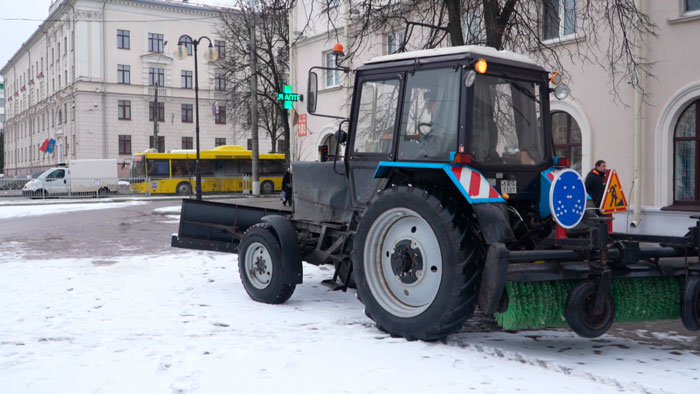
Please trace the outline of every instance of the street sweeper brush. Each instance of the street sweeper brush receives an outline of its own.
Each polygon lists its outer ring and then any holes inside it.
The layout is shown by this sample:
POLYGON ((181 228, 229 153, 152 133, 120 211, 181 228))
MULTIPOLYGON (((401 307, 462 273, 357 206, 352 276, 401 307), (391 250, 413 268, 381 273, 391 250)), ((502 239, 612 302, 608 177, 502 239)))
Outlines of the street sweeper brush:
MULTIPOLYGON (((576 280, 561 280, 557 281, 533 282, 507 282, 506 286, 508 305, 504 313, 495 313, 495 318, 500 326, 507 330, 530 329, 567 326, 566 307, 573 289, 585 282, 576 280)), ((684 285, 684 277, 645 277, 635 278, 613 279, 611 289, 614 301, 613 313, 615 322, 625 322, 676 319, 680 318, 681 296, 684 285)))

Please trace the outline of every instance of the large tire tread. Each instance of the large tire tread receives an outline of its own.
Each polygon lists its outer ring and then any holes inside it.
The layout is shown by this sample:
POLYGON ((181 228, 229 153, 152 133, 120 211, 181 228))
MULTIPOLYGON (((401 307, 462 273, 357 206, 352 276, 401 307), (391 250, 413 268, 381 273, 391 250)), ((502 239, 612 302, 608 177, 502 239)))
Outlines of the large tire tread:
MULTIPOLYGON (((410 340, 419 340, 432 341, 439 340, 456 331, 462 326, 463 322, 472 316, 476 307, 480 272, 479 267, 483 254, 483 246, 479 245, 480 239, 469 225, 467 216, 458 207, 458 203, 449 195, 441 190, 428 191, 429 188, 402 186, 396 186, 378 193, 372 201, 374 203, 388 193, 406 193, 419 196, 436 214, 445 229, 450 242, 459 262, 453 267, 442 267, 458 274, 456 281, 458 285, 453 288, 448 303, 441 315, 430 324, 417 329, 396 329, 392 331, 383 326, 374 315, 371 307, 365 302, 365 314, 377 323, 377 327, 383 330, 410 340)), ((357 264, 362 264, 361 257, 357 264)))

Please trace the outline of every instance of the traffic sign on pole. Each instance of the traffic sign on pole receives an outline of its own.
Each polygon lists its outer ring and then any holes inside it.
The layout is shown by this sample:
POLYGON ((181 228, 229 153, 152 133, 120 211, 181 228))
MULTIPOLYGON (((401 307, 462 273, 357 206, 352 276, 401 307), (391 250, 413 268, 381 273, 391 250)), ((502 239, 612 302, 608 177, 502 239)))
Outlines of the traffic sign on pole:
POLYGON ((612 170, 605 187, 605 192, 602 198, 600 209, 601 213, 605 214, 609 214, 627 211, 627 201, 625 196, 618 176, 616 171, 612 170))

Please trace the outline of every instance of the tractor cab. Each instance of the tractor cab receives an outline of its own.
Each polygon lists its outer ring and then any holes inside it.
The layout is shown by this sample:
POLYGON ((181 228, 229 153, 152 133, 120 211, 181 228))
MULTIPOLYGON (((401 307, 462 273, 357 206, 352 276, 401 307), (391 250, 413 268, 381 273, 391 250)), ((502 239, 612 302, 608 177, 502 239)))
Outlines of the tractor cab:
MULTIPOLYGON (((458 189, 469 202, 503 202, 500 196, 504 193, 514 200, 524 200, 537 206, 540 198, 540 174, 554 165, 552 137, 549 113, 550 74, 526 56, 479 46, 461 46, 396 54, 374 58, 356 69, 352 107, 347 136, 340 130, 338 141, 347 140, 345 162, 353 206, 359 208, 366 206, 376 191, 388 184, 425 183, 458 189), (461 173, 449 172, 458 167, 467 167, 481 175, 460 186, 461 173)), ((309 80, 309 112, 314 115, 329 116, 315 113, 317 97, 315 83, 317 77, 312 68, 309 80)), ((350 69, 339 67, 346 72, 350 69)))

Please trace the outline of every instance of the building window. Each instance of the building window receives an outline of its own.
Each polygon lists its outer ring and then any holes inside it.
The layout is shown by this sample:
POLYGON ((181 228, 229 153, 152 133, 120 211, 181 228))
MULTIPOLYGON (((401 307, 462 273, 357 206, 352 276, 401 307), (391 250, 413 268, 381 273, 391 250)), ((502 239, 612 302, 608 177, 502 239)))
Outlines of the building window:
POLYGON ((122 49, 130 49, 130 31, 128 30, 119 30, 118 28, 117 33, 117 48, 122 49))
POLYGON ((192 123, 193 119, 193 104, 181 104, 181 110, 182 116, 181 114, 182 122, 185 123, 192 123))
POLYGON ((215 123, 218 124, 226 124, 226 110, 225 106, 219 106, 218 111, 215 115, 215 123))
POLYGON ((131 120, 131 101, 129 100, 118 100, 118 119, 121 120, 131 120))
POLYGON ((226 81, 223 73, 216 73, 215 76, 215 86, 214 86, 216 91, 224 91, 226 87, 226 81))
POLYGON ((182 137, 182 149, 193 149, 193 137, 182 137))
POLYGON ((218 52, 218 58, 221 59, 225 58, 226 53, 225 48, 225 41, 221 40, 215 40, 214 43, 214 47, 218 52))
POLYGON ((577 0, 544 0, 542 13, 543 29, 543 36, 545 40, 559 38, 576 33, 576 12, 577 0))
POLYGON ((283 153, 285 149, 286 145, 286 141, 282 139, 281 139, 277 141, 277 152, 279 153, 283 153))
MULTIPOLYGON (((166 152, 165 151, 164 146, 165 146, 164 141, 164 136, 158 136, 157 152, 162 153, 166 152)), ((149 136, 149 148, 153 149, 154 147, 153 140, 154 142, 153 135, 149 136)))
POLYGON ((696 100, 688 106, 681 115, 675 127, 674 140, 674 204, 685 204, 700 205, 700 194, 698 190, 698 176, 700 175, 697 152, 700 145, 700 100, 696 100))
MULTIPOLYGON (((158 102, 158 121, 160 122, 164 122, 164 113, 165 115, 164 107, 164 103, 162 102, 158 102)), ((149 102, 149 121, 153 122, 154 116, 154 102, 150 101, 152 102, 149 102)))
POLYGON ((190 37, 186 36, 182 38, 181 38, 179 43, 180 43, 186 47, 188 56, 191 56, 193 47, 192 40, 190 37))
POLYGON ((192 89, 192 71, 182 71, 181 74, 181 87, 184 88, 188 89, 192 89))
POLYGON ((148 33, 148 52, 163 52, 164 46, 164 38, 163 34, 152 33, 148 33))
POLYGON ((579 126, 574 118, 570 114, 560 111, 552 112, 552 129, 554 141, 555 156, 566 157, 571 160, 571 167, 580 173, 582 169, 582 157, 581 132, 579 126))
POLYGON ((226 138, 215 138, 215 147, 226 145, 226 138))
MULTIPOLYGON (((326 88, 336 87, 340 85, 340 70, 325 70, 326 88)), ((324 66, 328 68, 332 68, 336 67, 335 60, 335 54, 331 51, 325 53, 324 58, 325 59, 324 66)))
POLYGON ((131 154, 131 135, 120 135, 118 136, 119 140, 119 154, 122 155, 131 154))
POLYGON ((247 150, 251 150, 252 152, 253 147, 253 143, 251 138, 248 138, 247 141, 247 150))
POLYGON ((149 86, 155 86, 157 82, 158 87, 159 86, 164 86, 164 69, 162 68, 158 68, 150 67, 149 70, 149 86))
POLYGON ((405 41, 405 30, 400 32, 395 32, 387 34, 387 54, 391 54, 399 52, 399 50, 404 50, 403 46, 405 41))
POLYGON ((684 0, 684 10, 686 13, 696 11, 700 11, 700 0, 684 0))
POLYGON ((130 65, 118 65, 118 72, 117 79, 119 84, 130 84, 130 65))

